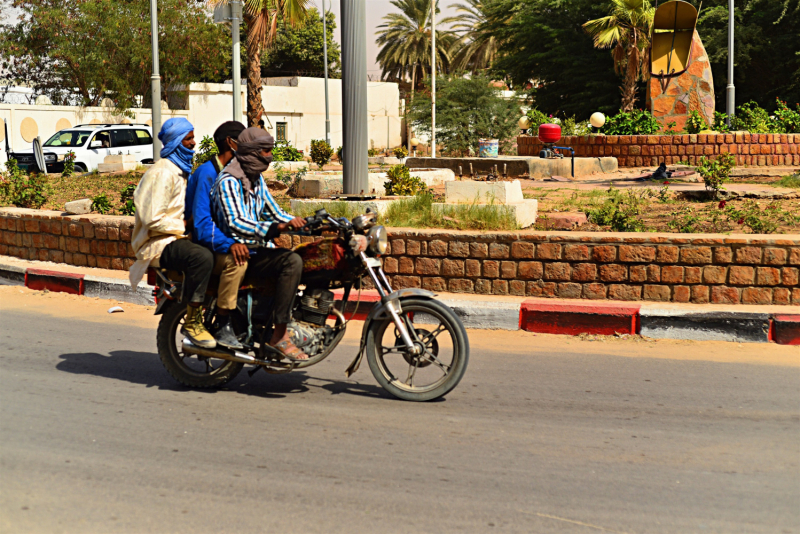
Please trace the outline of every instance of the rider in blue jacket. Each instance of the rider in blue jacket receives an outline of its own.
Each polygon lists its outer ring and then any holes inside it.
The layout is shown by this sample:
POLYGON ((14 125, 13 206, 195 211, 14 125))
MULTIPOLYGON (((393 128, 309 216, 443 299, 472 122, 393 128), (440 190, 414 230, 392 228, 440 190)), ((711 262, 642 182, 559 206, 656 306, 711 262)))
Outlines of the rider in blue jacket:
POLYGON ((213 331, 218 343, 233 350, 242 348, 230 325, 229 312, 236 308, 237 295, 246 271, 249 254, 248 247, 223 234, 212 218, 211 190, 221 170, 233 159, 237 136, 246 128, 240 122, 230 121, 221 125, 214 133, 214 139, 219 151, 218 155, 197 168, 189 177, 186 190, 185 205, 185 219, 193 241, 213 251, 215 256, 215 266, 214 273, 220 275, 217 299, 217 322, 213 331))

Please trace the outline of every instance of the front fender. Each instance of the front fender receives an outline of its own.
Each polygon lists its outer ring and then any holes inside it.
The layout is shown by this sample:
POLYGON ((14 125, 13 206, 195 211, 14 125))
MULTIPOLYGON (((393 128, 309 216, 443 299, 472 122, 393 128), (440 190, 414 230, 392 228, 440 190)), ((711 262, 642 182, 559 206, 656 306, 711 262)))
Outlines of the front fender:
POLYGON ((372 322, 379 319, 384 319, 389 316, 386 311, 386 306, 389 302, 411 297, 433 298, 438 295, 431 291, 415 288, 407 288, 398 290, 382 298, 381 301, 374 306, 366 318, 363 326, 359 352, 354 360, 346 370, 346 375, 349 377, 358 370, 365 351, 367 334, 372 322))

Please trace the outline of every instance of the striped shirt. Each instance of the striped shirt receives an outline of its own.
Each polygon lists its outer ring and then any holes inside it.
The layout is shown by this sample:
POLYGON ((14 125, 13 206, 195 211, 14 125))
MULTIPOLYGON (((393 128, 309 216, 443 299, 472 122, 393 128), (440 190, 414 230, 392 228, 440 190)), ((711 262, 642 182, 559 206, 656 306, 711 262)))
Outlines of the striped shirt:
POLYGON ((263 178, 259 177, 252 190, 248 192, 244 191, 241 181, 223 170, 217 179, 212 190, 212 200, 214 208, 214 218, 221 231, 239 243, 249 246, 265 246, 272 247, 271 239, 277 235, 276 229, 270 230, 273 224, 292 221, 293 217, 281 210, 269 191, 263 178))

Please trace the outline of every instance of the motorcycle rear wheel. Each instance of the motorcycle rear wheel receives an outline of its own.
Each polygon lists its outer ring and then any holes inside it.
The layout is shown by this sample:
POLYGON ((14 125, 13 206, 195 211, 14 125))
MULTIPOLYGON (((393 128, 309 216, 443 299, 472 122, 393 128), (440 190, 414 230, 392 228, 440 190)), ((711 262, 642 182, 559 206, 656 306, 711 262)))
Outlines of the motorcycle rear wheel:
POLYGON ((412 338, 424 351, 417 357, 403 350, 405 346, 391 318, 376 320, 367 331, 366 354, 369 367, 379 384, 397 398, 412 401, 430 401, 444 396, 457 386, 466 371, 469 357, 469 344, 466 330, 457 315, 449 307, 434 299, 412 298, 401 299, 402 310, 408 326, 413 326, 412 338))
POLYGON ((170 375, 183 385, 194 388, 212 388, 221 387, 237 376, 245 364, 220 359, 201 357, 191 354, 184 354, 180 348, 184 337, 180 332, 185 317, 186 307, 176 303, 164 310, 157 331, 157 344, 160 360, 170 375))

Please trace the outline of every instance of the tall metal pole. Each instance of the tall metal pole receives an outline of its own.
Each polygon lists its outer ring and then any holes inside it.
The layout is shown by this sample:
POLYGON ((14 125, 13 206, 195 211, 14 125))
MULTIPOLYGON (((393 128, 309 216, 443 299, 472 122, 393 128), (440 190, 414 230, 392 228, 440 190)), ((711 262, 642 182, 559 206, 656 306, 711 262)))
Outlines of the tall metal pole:
POLYGON ((431 31, 432 47, 431 51, 432 55, 431 62, 432 90, 432 116, 431 139, 431 157, 436 158, 436 33, 436 27, 435 16, 437 0, 431 0, 431 31))
POLYGON ((344 156, 343 191, 345 195, 355 195, 368 192, 368 121, 367 98, 366 11, 366 0, 341 0, 342 75, 343 147, 344 156))
POLYGON ((151 78, 152 121, 153 141, 153 160, 157 162, 160 158, 161 143, 158 137, 161 127, 161 89, 159 69, 158 34, 157 7, 157 0, 150 0, 151 18, 152 50, 152 58, 153 66, 151 78))
POLYGON ((726 88, 726 123, 730 128, 731 120, 735 113, 735 100, 734 71, 734 0, 729 0, 729 18, 728 41, 728 84, 726 88))
POLYGON ((329 104, 328 81, 328 63, 327 40, 327 25, 326 23, 327 13, 325 9, 325 0, 322 0, 323 32, 323 44, 324 66, 324 77, 325 99, 325 140, 330 146, 330 127, 329 104))
POLYGON ((233 121, 242 121, 241 77, 241 50, 240 35, 241 13, 242 15, 241 2, 238 0, 231 1, 231 21, 232 41, 233 45, 232 52, 232 79, 233 101, 233 121))

